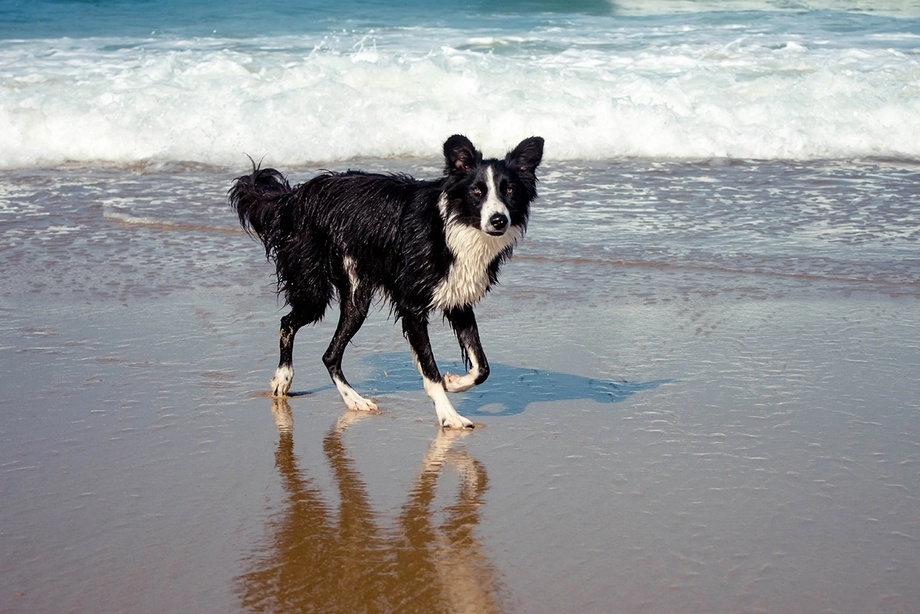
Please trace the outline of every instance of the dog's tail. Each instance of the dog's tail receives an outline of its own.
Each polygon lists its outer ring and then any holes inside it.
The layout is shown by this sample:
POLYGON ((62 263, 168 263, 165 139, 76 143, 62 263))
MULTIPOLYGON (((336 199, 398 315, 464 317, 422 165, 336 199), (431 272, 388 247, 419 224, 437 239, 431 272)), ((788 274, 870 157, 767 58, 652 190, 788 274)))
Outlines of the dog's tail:
POLYGON ((276 254, 291 226, 284 221, 288 214, 288 198, 292 192, 291 186, 280 172, 271 168, 259 169, 254 163, 253 173, 237 178, 229 192, 229 203, 239 216, 240 224, 247 233, 260 239, 265 247, 267 256, 272 257, 276 254))

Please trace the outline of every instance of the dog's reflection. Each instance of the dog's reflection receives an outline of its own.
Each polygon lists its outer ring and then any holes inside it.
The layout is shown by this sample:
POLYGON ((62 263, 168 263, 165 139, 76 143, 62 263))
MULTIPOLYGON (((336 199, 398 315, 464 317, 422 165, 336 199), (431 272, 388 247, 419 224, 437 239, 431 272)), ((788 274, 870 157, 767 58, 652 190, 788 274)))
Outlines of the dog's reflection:
POLYGON ((486 469, 456 442, 467 432, 442 429, 428 447, 421 469, 393 527, 373 512, 364 484, 343 444, 343 434, 351 423, 365 416, 358 412, 347 412, 324 437, 323 448, 339 491, 339 509, 331 507, 313 481, 299 466, 293 450, 293 419, 286 399, 273 400, 273 412, 280 436, 275 460, 286 495, 283 513, 271 523, 271 539, 244 562, 248 571, 240 577, 240 595, 245 608, 255 611, 290 612, 468 612, 485 613, 501 611, 505 594, 493 566, 483 555, 475 534, 487 481, 486 469), (433 509, 437 482, 443 468, 449 464, 460 470, 460 487, 453 503, 440 510, 433 509))

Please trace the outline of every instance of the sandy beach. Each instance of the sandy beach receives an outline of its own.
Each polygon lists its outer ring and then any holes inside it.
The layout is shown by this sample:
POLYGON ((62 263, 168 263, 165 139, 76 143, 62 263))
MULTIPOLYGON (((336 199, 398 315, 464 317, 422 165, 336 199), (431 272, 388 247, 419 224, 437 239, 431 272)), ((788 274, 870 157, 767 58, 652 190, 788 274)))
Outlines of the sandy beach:
MULTIPOLYGON (((282 403, 264 395, 277 359, 277 324, 282 313, 261 248, 241 233, 223 199, 233 173, 211 169, 14 171, 5 173, 0 341, 0 552, 0 612, 178 612, 293 611, 352 612, 911 612, 920 600, 916 571, 920 565, 920 311, 915 267, 894 254, 887 275, 859 276, 860 262, 845 264, 853 274, 799 271, 776 266, 708 266, 692 260, 637 259, 574 246, 579 228, 557 222, 579 201, 577 182, 558 179, 567 175, 598 176, 599 170, 549 166, 529 236, 477 313, 493 375, 484 385, 458 397, 457 410, 483 426, 468 434, 441 433, 399 330, 379 307, 346 353, 346 371, 358 390, 378 399, 379 415, 346 412, 319 361, 335 321, 301 331, 295 350, 295 396, 282 403)), ((447 328, 435 317, 431 337, 442 368, 458 370, 459 352, 447 328)), ((902 168, 877 181, 896 190, 904 172, 902 168)), ((413 172, 433 167, 437 160, 408 163, 413 172)), ((646 240, 622 231, 622 246, 646 240)), ((698 172, 685 166, 667 171, 673 177, 698 172)))

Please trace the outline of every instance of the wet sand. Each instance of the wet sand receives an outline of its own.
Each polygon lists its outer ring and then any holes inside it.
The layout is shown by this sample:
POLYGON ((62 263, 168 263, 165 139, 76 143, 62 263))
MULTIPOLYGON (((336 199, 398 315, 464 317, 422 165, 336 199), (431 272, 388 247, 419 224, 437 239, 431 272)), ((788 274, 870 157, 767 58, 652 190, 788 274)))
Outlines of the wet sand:
MULTIPOLYGON (((920 565, 920 311, 916 286, 598 261, 550 259, 522 249, 477 312, 493 375, 484 385, 458 397, 458 410, 483 426, 472 433, 441 433, 400 334, 383 308, 373 315, 346 354, 346 372, 358 390, 378 399, 382 412, 365 416, 345 411, 319 360, 335 322, 301 331, 295 350, 295 396, 281 403, 264 396, 276 359, 278 307, 260 248, 213 215, 184 228, 62 204, 61 212, 4 220, 0 417, 0 612, 458 611, 463 612, 911 612, 920 601, 916 572, 920 565)), ((457 370, 459 352, 445 325, 435 320, 431 336, 441 365, 457 370)), ((130 200, 129 176, 69 194, 90 204, 109 187, 130 200)), ((223 208, 220 185, 207 198, 223 208)))

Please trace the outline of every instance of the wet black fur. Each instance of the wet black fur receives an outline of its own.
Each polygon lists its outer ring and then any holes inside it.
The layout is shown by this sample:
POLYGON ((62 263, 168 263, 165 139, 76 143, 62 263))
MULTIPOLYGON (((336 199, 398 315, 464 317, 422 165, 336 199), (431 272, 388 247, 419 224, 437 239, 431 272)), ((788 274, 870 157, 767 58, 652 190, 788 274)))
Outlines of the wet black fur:
MULTIPOLYGON (((476 187, 481 184, 486 166, 492 165, 497 176, 511 187, 501 195, 510 215, 510 226, 526 229, 531 201, 537 196, 535 170, 542 158, 543 140, 537 136, 524 141, 503 160, 482 160, 482 154, 464 137, 456 134, 444 143, 445 176, 434 180, 419 180, 400 174, 375 174, 356 171, 325 172, 293 188, 278 170, 254 168, 253 173, 237 178, 229 193, 229 202, 238 214, 242 227, 262 241, 268 257, 277 267, 278 289, 292 309, 282 320, 281 356, 279 366, 291 365, 293 337, 301 326, 320 320, 330 304, 338 297, 341 311, 338 329, 323 359, 332 375, 341 375, 341 357, 348 342, 360 327, 375 294, 381 293, 390 301, 395 317, 402 320, 404 332, 417 356, 423 374, 434 381, 441 377, 428 344, 427 326, 434 290, 447 275, 454 257, 446 243, 445 226, 438 204, 442 194, 446 194, 447 208, 459 223, 478 227, 480 216, 476 187), (344 258, 350 257, 359 286, 353 288, 344 258)), ((477 385, 488 376, 488 365, 480 347, 472 305, 461 305, 445 311, 464 349, 474 351, 482 370, 477 385)), ((488 263, 489 286, 495 283, 501 264, 511 255, 512 245, 488 263)))

